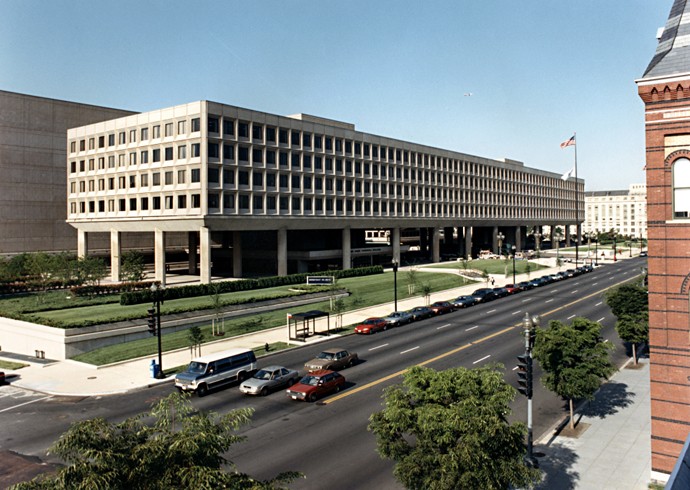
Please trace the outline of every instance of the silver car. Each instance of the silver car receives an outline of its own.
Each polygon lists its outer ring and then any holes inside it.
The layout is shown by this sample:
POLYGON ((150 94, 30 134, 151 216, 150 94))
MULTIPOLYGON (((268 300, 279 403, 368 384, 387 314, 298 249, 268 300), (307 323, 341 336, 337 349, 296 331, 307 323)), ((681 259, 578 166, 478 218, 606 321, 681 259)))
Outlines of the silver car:
POLYGON ((298 371, 289 369, 281 366, 268 366, 258 371, 250 378, 242 382, 239 388, 242 393, 250 395, 258 395, 265 396, 270 392, 282 388, 291 386, 301 378, 298 371))
POLYGON ((411 313, 404 311, 396 311, 391 313, 387 316, 383 318, 390 327, 395 327, 403 325, 409 323, 413 321, 413 317, 411 313))

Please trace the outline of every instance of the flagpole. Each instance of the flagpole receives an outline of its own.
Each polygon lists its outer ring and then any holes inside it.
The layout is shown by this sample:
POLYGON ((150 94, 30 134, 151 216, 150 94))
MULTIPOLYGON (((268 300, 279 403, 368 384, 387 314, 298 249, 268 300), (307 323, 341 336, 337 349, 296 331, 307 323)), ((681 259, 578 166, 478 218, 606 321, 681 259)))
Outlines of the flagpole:
POLYGON ((580 230, 579 219, 579 191, 577 165, 577 146, 576 131, 573 136, 575 140, 574 150, 574 154, 575 194, 575 211, 576 233, 576 248, 575 267, 578 267, 579 251, 580 230))

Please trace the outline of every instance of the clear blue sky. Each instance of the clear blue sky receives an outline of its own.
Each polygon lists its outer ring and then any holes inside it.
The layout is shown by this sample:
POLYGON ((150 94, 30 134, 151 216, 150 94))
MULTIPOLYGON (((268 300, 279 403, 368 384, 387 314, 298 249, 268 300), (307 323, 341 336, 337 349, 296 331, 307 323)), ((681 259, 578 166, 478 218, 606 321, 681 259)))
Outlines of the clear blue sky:
POLYGON ((644 114, 634 81, 641 77, 655 50, 657 28, 664 26, 673 0, 530 0, 526 1, 484 0, 403 1, 385 0, 194 0, 1 0, 0 5, 0 89, 48 97, 139 111, 145 111, 205 99, 283 115, 302 112, 354 123, 358 130, 490 158, 507 158, 523 161, 527 166, 563 173, 574 165, 573 148, 561 150, 558 145, 577 131, 578 175, 586 180, 586 190, 626 189, 630 183, 644 183, 644 114))

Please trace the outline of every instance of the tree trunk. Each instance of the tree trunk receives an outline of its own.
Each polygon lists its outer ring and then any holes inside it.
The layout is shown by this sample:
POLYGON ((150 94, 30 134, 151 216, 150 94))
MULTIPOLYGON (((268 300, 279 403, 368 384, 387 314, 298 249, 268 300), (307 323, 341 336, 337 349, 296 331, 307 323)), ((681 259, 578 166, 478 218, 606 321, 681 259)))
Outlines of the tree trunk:
POLYGON ((573 400, 572 397, 569 401, 570 417, 570 427, 573 431, 575 428, 574 413, 574 409, 573 400))
POLYGON ((638 361, 636 353, 636 345, 634 342, 632 345, 633 354, 634 364, 637 365, 638 363, 638 361))

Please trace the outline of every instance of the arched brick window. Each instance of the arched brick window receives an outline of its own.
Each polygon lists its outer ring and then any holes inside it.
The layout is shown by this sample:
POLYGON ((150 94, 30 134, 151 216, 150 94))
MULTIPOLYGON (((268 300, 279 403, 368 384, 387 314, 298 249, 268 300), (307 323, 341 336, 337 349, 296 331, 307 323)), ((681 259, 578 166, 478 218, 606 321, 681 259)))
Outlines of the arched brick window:
POLYGON ((690 218, 690 159, 684 157, 676 160, 673 164, 672 170, 673 180, 673 217, 677 219, 690 218))

